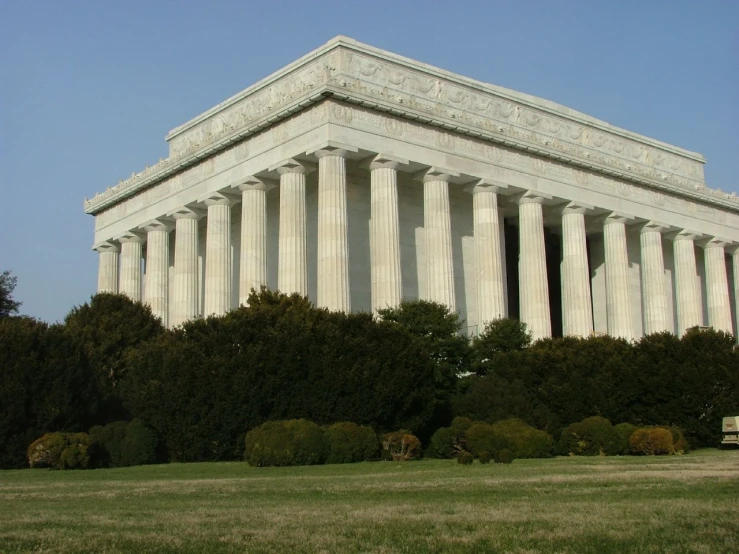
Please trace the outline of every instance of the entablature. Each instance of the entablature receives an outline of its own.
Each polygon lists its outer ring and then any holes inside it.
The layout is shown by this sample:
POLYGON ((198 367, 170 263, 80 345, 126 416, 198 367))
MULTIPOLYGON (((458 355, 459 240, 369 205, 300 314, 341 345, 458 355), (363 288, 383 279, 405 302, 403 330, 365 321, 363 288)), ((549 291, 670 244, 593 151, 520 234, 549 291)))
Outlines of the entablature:
POLYGON ((702 165, 705 161, 701 155, 632 133, 546 100, 469 79, 338 36, 325 45, 169 133, 170 155, 165 159, 85 202, 85 212, 94 214, 133 194, 183 170, 310 106, 329 97, 502 145, 597 172, 691 197, 710 204, 739 209, 736 196, 705 188, 702 165))

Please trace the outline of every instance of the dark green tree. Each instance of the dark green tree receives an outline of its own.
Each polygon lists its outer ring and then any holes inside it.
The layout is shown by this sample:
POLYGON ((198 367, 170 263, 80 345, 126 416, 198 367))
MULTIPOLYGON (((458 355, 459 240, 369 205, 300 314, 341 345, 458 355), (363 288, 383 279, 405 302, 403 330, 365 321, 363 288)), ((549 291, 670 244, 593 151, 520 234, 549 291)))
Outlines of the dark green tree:
POLYGON ((120 384, 125 377, 128 356, 143 344, 162 334, 164 329, 160 320, 154 316, 148 306, 131 300, 124 295, 100 293, 93 296, 89 302, 73 308, 64 320, 64 326, 70 337, 81 344, 88 358, 103 400, 105 411, 101 424, 128 418, 121 401, 120 384))
POLYGON ((14 300, 12 296, 14 290, 17 284, 17 276, 12 276, 10 271, 7 270, 0 273, 0 318, 5 318, 18 313, 21 302, 14 300))
POLYGON ((691 446, 716 446, 720 439, 721 421, 724 416, 739 413, 739 353, 732 335, 711 329, 692 328, 680 339, 668 333, 656 334, 644 337, 635 345, 637 371, 633 378, 640 391, 639 398, 629 406, 629 411, 622 420, 641 425, 676 425, 682 429, 691 446))
POLYGON ((531 345, 532 339, 530 331, 528 331, 526 323, 510 318, 500 318, 487 323, 482 333, 473 339, 471 349, 474 371, 480 375, 486 375, 490 369, 494 368, 499 358, 508 353, 523 350, 531 345))
POLYGON ((152 425, 165 440, 167 449, 174 458, 182 461, 238 459, 242 456, 244 433, 266 421, 304 418, 320 424, 348 421, 371 426, 379 431, 401 428, 416 429, 427 425, 431 417, 435 391, 434 366, 422 344, 404 328, 394 323, 376 321, 368 314, 342 314, 316 308, 299 295, 289 296, 264 290, 250 296, 248 304, 223 316, 192 321, 139 347, 131 357, 125 385, 127 404, 134 415, 152 425))
POLYGON ((98 420, 101 404, 84 349, 69 337, 61 325, 49 325, 27 317, 0 318, 0 468, 21 467, 25 465, 26 450, 32 442, 47 432, 61 431, 74 432, 85 431, 98 420))
POLYGON ((444 304, 423 300, 404 301, 397 307, 377 310, 383 321, 397 323, 406 329, 414 336, 418 338, 435 365, 435 381, 436 393, 434 401, 434 417, 431 423, 432 428, 418 430, 417 434, 424 440, 431 436, 435 429, 449 425, 452 419, 451 400, 459 376, 470 370, 470 348, 468 338, 461 334, 462 324, 457 313, 451 312, 444 304))

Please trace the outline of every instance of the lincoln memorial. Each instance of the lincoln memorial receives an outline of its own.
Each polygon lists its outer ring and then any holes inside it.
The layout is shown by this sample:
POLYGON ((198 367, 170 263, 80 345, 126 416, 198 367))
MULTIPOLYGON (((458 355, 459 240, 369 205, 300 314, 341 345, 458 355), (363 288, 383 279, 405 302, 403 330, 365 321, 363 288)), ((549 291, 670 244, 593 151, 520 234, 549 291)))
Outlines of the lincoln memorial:
POLYGON ((99 253, 98 291, 120 292, 147 304, 170 328, 197 317, 224 313, 246 302, 251 289, 263 286, 308 296, 316 305, 333 310, 370 312, 415 297, 439 302, 457 311, 471 334, 482 329, 486 322, 509 315, 527 323, 535 339, 549 336, 606 334, 631 339, 662 330, 681 334, 694 325, 736 332, 739 291, 739 198, 705 185, 702 155, 630 132, 547 100, 459 76, 340 36, 168 133, 169 156, 83 202, 85 211, 95 217, 94 249, 99 253))

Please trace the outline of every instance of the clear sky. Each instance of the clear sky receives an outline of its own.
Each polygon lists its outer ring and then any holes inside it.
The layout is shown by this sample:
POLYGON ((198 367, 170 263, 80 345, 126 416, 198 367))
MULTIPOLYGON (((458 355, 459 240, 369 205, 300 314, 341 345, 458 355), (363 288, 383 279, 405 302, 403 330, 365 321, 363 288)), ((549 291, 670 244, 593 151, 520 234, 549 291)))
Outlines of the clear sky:
POLYGON ((84 214, 81 201, 167 155, 165 133, 339 34, 470 77, 549 99, 621 127, 703 154, 707 159, 706 176, 709 187, 739 192, 737 133, 739 126, 739 0, 584 0, 498 1, 332 0, 310 1, 129 0, 113 2, 66 0, 0 0, 0 271, 10 269, 19 279, 14 298, 24 302, 20 312, 50 321, 61 320, 72 306, 86 301, 96 290, 97 254, 91 250, 94 218, 84 214))

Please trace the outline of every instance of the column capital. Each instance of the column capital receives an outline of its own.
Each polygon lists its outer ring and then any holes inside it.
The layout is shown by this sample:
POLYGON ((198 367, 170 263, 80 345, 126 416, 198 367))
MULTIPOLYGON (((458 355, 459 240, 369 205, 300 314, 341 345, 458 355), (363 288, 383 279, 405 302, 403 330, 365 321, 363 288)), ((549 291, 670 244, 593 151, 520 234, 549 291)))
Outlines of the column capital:
POLYGON ((537 191, 529 190, 518 196, 514 201, 516 203, 520 205, 527 204, 543 204, 548 201, 552 199, 551 195, 537 191))
POLYGON ((373 169, 387 168, 397 170, 402 166, 408 166, 410 162, 408 160, 384 154, 376 154, 362 161, 360 166, 366 169, 375 170, 373 169))
POLYGON ((640 233, 657 232, 664 234, 668 232, 671 228, 671 226, 667 224, 658 221, 652 220, 642 223, 638 227, 640 233))
POLYGON ((181 219, 200 219, 206 215, 203 210, 188 206, 183 206, 167 213, 166 215, 176 220, 181 219))
POLYGON ((122 244, 127 243, 141 243, 145 242, 145 235, 138 231, 132 230, 116 236, 115 240, 122 244))
POLYGON ((174 227, 173 223, 169 221, 162 218, 157 218, 148 221, 138 226, 138 229, 148 232, 153 231, 171 231, 174 227))
POLYGON ((261 190, 266 192, 277 187, 277 182, 273 179, 251 175, 245 178, 243 182, 233 185, 232 188, 235 188, 241 191, 257 190, 261 190))
POLYGON ((454 171, 436 166, 431 166, 431 167, 421 170, 413 174, 413 180, 425 182, 438 181, 451 182, 453 178, 460 177, 459 173, 454 171))
POLYGON ((699 242, 699 245, 705 249, 712 248, 727 248, 734 243, 730 240, 718 237, 707 237, 699 242))
POLYGON ((496 194, 508 188, 508 185, 504 183, 488 179, 480 178, 481 179, 476 179, 469 183, 464 187, 465 191, 471 194, 475 194, 487 192, 496 194))
POLYGON ((207 207, 218 205, 227 206, 234 206, 240 199, 230 194, 217 191, 204 196, 199 199, 198 203, 202 203, 207 207))
POLYGON ((315 164, 301 160, 298 160, 294 158, 289 158, 269 167, 269 171, 276 171, 279 175, 293 173, 306 174, 306 175, 316 170, 315 164))
POLYGON ((350 154, 356 154, 359 150, 354 146, 334 141, 327 141, 318 146, 306 151, 306 155, 313 155, 317 158, 320 159, 327 156, 334 156, 346 158, 350 156, 350 154))
POLYGON ((573 214, 582 214, 584 215, 594 210, 594 206, 580 202, 575 201, 571 201, 561 207, 561 211, 562 215, 573 214))
POLYGON ((621 224, 629 224, 634 223, 634 217, 624 213, 615 211, 605 214, 603 218, 603 226, 616 223, 621 224))
POLYGON ((111 241, 102 241, 93 245, 91 248, 99 253, 108 252, 112 252, 116 253, 120 252, 120 246, 111 241))
POLYGON ((703 237, 702 234, 691 230, 683 229, 667 235, 667 239, 668 238, 674 241, 694 241, 699 239, 703 237))

